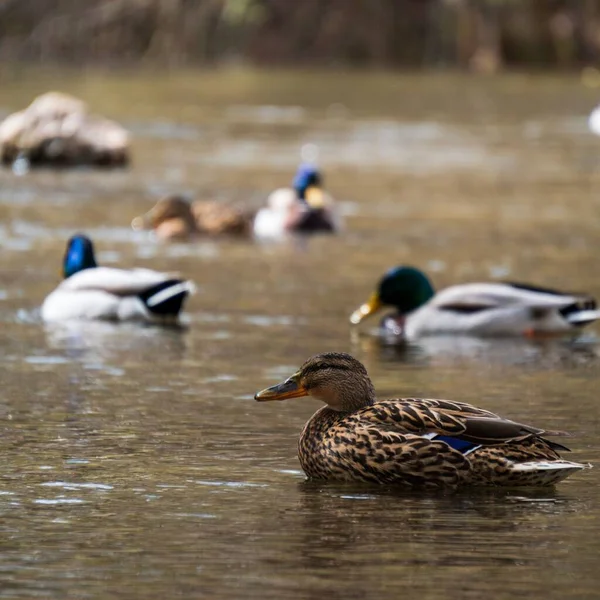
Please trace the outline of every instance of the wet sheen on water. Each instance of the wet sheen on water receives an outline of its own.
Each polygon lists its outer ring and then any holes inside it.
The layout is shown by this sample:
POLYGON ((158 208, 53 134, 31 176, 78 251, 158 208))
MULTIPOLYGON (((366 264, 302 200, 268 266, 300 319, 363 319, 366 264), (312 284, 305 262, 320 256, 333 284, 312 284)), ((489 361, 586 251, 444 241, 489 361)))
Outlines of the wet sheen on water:
POLYGON ((84 75, 2 71, 0 115, 25 106, 37 93, 56 88, 76 94, 135 132, 134 163, 127 171, 0 173, 0 341, 3 349, 0 453, 2 457, 0 598, 399 598, 512 598, 520 596, 573 599, 597 597, 600 512, 597 431, 599 424, 597 325, 577 340, 502 341, 436 338, 406 347, 381 346, 370 335, 375 319, 350 334, 347 318, 389 266, 412 263, 428 271, 437 287, 479 279, 511 279, 600 294, 598 251, 600 244, 600 142, 586 131, 585 117, 598 98, 575 79, 510 77, 494 79, 346 74, 218 73, 84 75), (299 431, 319 404, 307 398, 259 406, 252 393, 289 375, 311 354, 328 350, 349 351, 366 364, 381 396, 418 395, 467 401, 531 425, 574 432, 569 459, 597 464, 552 490, 466 490, 455 493, 417 493, 385 488, 305 482, 295 455, 299 431), (258 206, 270 189, 289 183, 304 144, 316 144, 329 191, 340 201, 347 229, 339 238, 322 237, 274 244, 208 239, 188 244, 160 244, 144 232, 132 232, 128 224, 165 192, 175 191, 258 206), (179 271, 199 284, 199 293, 189 301, 182 330, 96 324, 43 327, 37 312, 45 295, 57 284, 65 240, 74 230, 85 230, 96 242, 99 262, 179 271))

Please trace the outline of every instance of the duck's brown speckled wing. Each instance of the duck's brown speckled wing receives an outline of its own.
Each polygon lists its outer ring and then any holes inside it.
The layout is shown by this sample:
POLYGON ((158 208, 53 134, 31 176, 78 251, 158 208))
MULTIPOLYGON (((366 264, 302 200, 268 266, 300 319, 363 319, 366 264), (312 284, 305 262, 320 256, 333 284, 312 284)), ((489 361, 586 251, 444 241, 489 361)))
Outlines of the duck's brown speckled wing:
POLYGON ((409 398, 384 400, 377 403, 356 413, 362 421, 374 424, 384 424, 399 431, 417 434, 434 433, 456 437, 483 445, 492 445, 521 440, 533 435, 566 435, 562 432, 549 432, 502 418, 495 414, 468 404, 436 399, 418 399, 409 398))
POLYGON ((234 206, 216 201, 197 201, 193 203, 191 210, 196 221, 196 225, 201 232, 213 235, 223 234, 242 235, 248 234, 250 230, 250 224, 254 215, 249 211, 244 211, 234 206))
POLYGON ((368 482, 390 484, 402 484, 410 486, 457 486, 468 476, 471 468, 469 461, 459 452, 454 450, 444 443, 434 441, 409 433, 400 433, 383 424, 351 424, 346 420, 342 420, 328 430, 322 449, 326 449, 314 464, 310 456, 305 456, 306 462, 301 459, 304 469, 310 477, 345 480, 360 480, 368 482))

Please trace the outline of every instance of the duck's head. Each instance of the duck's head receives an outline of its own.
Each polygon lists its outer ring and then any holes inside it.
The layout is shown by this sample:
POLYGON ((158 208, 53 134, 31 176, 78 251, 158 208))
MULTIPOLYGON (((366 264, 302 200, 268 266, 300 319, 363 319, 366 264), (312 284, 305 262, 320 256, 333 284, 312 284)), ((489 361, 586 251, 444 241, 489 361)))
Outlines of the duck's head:
POLYGON ((255 395, 256 401, 271 401, 310 396, 323 402, 336 411, 349 412, 373 404, 375 397, 374 387, 363 364, 348 354, 331 352, 317 355, 310 358, 301 366, 299 370, 284 381, 274 386, 264 389, 255 395))
POLYGON ((299 199, 305 202, 311 209, 320 209, 324 207, 324 193, 322 189, 323 182, 323 178, 321 173, 315 165, 308 163, 300 165, 294 178, 293 187, 299 199))
POLYGON ((387 271, 381 279, 376 289, 367 301, 351 314, 350 320, 351 324, 357 324, 383 307, 388 306, 395 307, 400 315, 406 315, 415 310, 427 302, 434 296, 435 292, 431 282, 423 272, 416 268, 407 266, 398 266, 387 271))
POLYGON ((95 257, 93 244, 89 238, 82 234, 75 234, 68 241, 63 261, 63 276, 67 278, 82 270, 97 267, 95 257))
POLYGON ((178 195, 170 195, 161 199, 146 213, 133 219, 131 225, 134 230, 149 229, 153 229, 157 235, 162 238, 167 238, 186 237, 196 230, 196 224, 190 203, 186 198, 178 195))

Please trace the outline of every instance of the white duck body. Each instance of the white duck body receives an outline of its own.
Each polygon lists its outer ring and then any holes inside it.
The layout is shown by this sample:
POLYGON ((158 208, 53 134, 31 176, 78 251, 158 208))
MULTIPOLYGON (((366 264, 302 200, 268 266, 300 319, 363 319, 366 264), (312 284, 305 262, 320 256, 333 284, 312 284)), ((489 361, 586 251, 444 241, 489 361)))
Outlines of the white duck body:
POLYGON ((56 289, 47 296, 41 308, 42 319, 47 322, 71 320, 93 320, 166 322, 175 320, 187 295, 194 290, 191 282, 178 279, 169 274, 141 268, 129 270, 107 267, 96 267, 82 270, 63 280, 56 289))
POLYGON ((587 296, 579 296, 538 288, 505 283, 473 283, 448 287, 435 295, 429 302, 407 315, 404 325, 404 335, 409 339, 425 335, 444 334, 458 334, 492 336, 535 334, 558 334, 576 331, 578 327, 600 318, 600 314, 593 299, 587 296))
POLYGON ((266 206, 259 210, 254 219, 253 228, 254 235, 259 238, 277 238, 291 232, 300 232, 304 233, 317 232, 338 232, 342 227, 342 221, 332 197, 324 191, 315 188, 307 190, 307 198, 306 202, 300 199, 293 188, 278 188, 268 196, 266 206))
POLYGON ((291 188, 278 188, 269 194, 265 207, 261 208, 256 215, 253 224, 253 231, 255 236, 261 238, 270 238, 279 237, 285 234, 290 228, 295 219, 297 218, 301 210, 300 201, 295 190, 291 188))
POLYGON ((588 126, 591 132, 596 135, 600 135, 600 105, 593 109, 588 118, 588 126))

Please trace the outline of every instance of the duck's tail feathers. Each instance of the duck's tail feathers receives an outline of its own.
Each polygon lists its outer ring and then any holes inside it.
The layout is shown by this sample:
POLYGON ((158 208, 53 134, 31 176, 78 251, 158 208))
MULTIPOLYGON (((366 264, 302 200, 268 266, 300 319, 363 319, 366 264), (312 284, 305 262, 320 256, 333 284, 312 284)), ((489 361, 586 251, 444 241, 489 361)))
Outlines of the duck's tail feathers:
POLYGON ((187 297, 196 290, 193 282, 176 279, 170 279, 155 285, 139 294, 139 296, 148 310, 155 316, 166 317, 177 317, 187 297))
POLYGON ((591 296, 582 296, 579 300, 560 309, 560 312, 564 319, 571 325, 577 327, 585 325, 600 319, 600 311, 598 308, 596 300, 591 296))
POLYGON ((514 472, 535 474, 536 480, 536 485, 553 485, 561 481, 576 472, 587 468, 591 468, 590 464, 577 463, 564 460, 557 460, 553 461, 534 461, 514 464, 511 470, 514 472))
MULTIPOLYGON (((556 442, 552 440, 549 440, 545 437, 541 438, 549 447, 557 452, 571 452, 570 448, 567 447, 562 444, 556 442)), ((543 435, 553 435, 551 436, 557 435, 570 436, 570 434, 563 432, 545 431, 543 435)))
POLYGON ((578 309, 568 313, 564 315, 565 319, 571 324, 575 326, 583 326, 600 319, 600 310, 594 309, 578 309))

